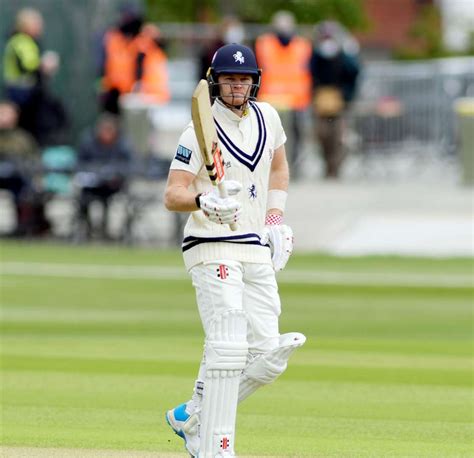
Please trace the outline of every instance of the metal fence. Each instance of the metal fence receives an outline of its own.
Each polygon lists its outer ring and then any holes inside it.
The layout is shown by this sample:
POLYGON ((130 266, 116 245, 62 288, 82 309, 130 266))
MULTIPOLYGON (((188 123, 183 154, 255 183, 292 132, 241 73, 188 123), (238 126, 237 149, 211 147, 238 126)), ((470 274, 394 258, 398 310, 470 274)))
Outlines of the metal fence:
POLYGON ((359 140, 358 147, 362 153, 379 153, 398 151, 402 148, 418 148, 433 154, 453 154, 456 150, 457 139, 456 122, 453 106, 456 98, 474 95, 474 58, 455 58, 413 63, 381 62, 368 63, 364 68, 358 96, 351 113, 351 125, 359 140))

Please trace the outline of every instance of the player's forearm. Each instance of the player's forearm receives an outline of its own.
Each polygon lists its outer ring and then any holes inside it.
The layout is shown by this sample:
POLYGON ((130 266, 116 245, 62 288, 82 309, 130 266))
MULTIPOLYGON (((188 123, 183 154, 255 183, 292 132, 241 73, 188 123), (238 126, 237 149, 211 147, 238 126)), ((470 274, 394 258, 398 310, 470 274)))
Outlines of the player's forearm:
POLYGON ((282 215, 283 216, 289 182, 289 176, 288 165, 286 161, 284 161, 281 166, 271 171, 269 182, 269 195, 267 207, 267 213, 282 215))
POLYGON ((175 185, 177 186, 171 186, 166 189, 164 197, 164 204, 166 208, 170 211, 181 212, 188 212, 195 211, 199 209, 196 202, 196 194, 190 191, 184 186, 175 185))
POLYGON ((283 145, 278 148, 275 151, 271 166, 270 174, 269 179, 269 190, 276 189, 286 191, 288 190, 289 180, 289 168, 284 145, 283 145))
POLYGON ((273 189, 277 190, 288 191, 289 179, 288 168, 274 171, 270 174, 269 185, 269 190, 273 189))

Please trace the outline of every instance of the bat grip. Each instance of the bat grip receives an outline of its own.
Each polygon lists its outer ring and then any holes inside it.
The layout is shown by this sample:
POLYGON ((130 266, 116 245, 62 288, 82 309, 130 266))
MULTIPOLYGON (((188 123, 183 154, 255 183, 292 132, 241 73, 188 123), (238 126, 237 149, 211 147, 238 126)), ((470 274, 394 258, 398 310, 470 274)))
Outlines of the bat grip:
MULTIPOLYGON (((227 198, 228 196, 227 190, 223 182, 219 182, 218 185, 219 194, 221 198, 227 198)), ((230 223, 229 225, 231 230, 233 231, 237 230, 237 224, 235 223, 230 223)))

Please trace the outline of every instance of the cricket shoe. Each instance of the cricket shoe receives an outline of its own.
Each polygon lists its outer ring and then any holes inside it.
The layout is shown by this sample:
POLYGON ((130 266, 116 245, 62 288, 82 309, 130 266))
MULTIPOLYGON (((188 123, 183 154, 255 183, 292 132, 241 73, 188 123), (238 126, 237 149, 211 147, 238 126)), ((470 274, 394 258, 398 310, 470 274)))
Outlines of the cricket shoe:
POLYGON ((186 449, 192 457, 198 458, 200 441, 199 436, 199 417, 197 411, 191 415, 186 412, 186 402, 170 410, 166 414, 166 418, 167 422, 176 434, 184 440, 186 449))

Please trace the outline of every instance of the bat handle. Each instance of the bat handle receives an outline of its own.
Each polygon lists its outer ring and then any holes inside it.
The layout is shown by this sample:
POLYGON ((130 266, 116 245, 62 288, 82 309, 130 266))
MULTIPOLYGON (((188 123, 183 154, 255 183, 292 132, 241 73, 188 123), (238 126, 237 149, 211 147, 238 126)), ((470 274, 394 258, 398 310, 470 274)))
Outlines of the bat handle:
MULTIPOLYGON (((223 182, 219 182, 218 185, 219 194, 221 198, 227 198, 228 196, 227 190, 223 182)), ((233 231, 237 230, 237 223, 233 223, 229 224, 231 230, 233 231)))

